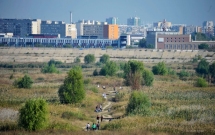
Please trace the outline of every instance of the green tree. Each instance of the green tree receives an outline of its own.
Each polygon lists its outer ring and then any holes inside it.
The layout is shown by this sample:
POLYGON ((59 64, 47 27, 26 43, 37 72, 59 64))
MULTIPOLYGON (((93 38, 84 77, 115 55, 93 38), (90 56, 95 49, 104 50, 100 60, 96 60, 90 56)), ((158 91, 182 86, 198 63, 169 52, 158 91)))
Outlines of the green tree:
POLYGON ((209 49, 209 45, 205 43, 203 43, 199 45, 198 48, 199 49, 209 49))
POLYGON ((180 79, 184 79, 185 77, 189 77, 190 76, 189 72, 188 72, 183 69, 183 70, 180 71, 179 74, 178 74, 180 79))
POLYGON ((199 41, 207 41, 208 40, 207 36, 203 33, 196 33, 192 34, 192 40, 199 41))
POLYGON ((29 99, 25 104, 20 110, 19 112, 20 112, 18 123, 19 126, 22 127, 27 130, 32 131, 43 129, 48 125, 48 109, 46 101, 42 99, 29 99))
POLYGON ((131 95, 130 96, 128 104, 126 110, 126 114, 129 115, 138 115, 145 116, 150 114, 150 110, 151 104, 150 100, 147 95, 142 92, 138 91, 133 91, 131 95))
POLYGON ((84 58, 84 62, 87 64, 94 63, 95 61, 95 56, 92 54, 87 54, 84 58))
POLYGON ((146 39, 144 38, 140 40, 138 46, 142 48, 145 48, 146 46, 146 39))
POLYGON ((168 68, 166 66, 164 62, 159 62, 158 64, 152 67, 152 72, 156 75, 167 75, 168 73, 168 68))
POLYGON ((155 46, 151 44, 148 44, 147 43, 146 48, 153 49, 155 48, 155 46))
POLYGON ((75 67, 69 71, 67 76, 64 81, 63 85, 61 85, 58 91, 58 93, 60 100, 61 103, 66 103, 64 104, 73 103, 78 103, 80 102, 84 99, 85 95, 86 92, 85 92, 83 84, 83 80, 82 71, 80 67, 75 67))
POLYGON ((24 77, 14 81, 13 85, 16 87, 21 88, 31 88, 33 83, 33 81, 30 76, 26 75, 24 77))
POLYGON ((127 86, 131 86, 132 90, 139 90, 141 85, 142 78, 142 74, 144 70, 144 66, 142 62, 137 61, 133 60, 131 60, 127 62, 124 66, 125 82, 127 86))
POLYGON ((208 75, 209 69, 209 63, 205 60, 207 59, 201 59, 199 63, 198 64, 196 71, 197 73, 206 75, 207 73, 208 75))
POLYGON ((145 69, 143 73, 143 77, 144 83, 146 86, 152 86, 153 84, 154 78, 154 74, 150 71, 145 69))
POLYGON ((107 63, 110 59, 109 55, 105 54, 100 57, 100 62, 103 63, 107 63))
POLYGON ((213 62, 209 67, 209 71, 212 77, 215 79, 215 62, 213 62))
POLYGON ((77 57, 74 59, 74 63, 80 63, 81 61, 79 57, 77 57))
POLYGON ((55 64, 50 64, 52 65, 45 64, 45 65, 41 70, 42 73, 58 73, 59 72, 55 66, 55 64))
POLYGON ((117 64, 115 63, 116 62, 110 61, 108 62, 102 67, 100 71, 100 75, 104 75, 104 76, 108 75, 109 76, 114 76, 116 73, 118 69, 117 64))
POLYGON ((207 81, 203 78, 198 78, 196 81, 196 86, 199 87, 207 87, 208 86, 207 81))

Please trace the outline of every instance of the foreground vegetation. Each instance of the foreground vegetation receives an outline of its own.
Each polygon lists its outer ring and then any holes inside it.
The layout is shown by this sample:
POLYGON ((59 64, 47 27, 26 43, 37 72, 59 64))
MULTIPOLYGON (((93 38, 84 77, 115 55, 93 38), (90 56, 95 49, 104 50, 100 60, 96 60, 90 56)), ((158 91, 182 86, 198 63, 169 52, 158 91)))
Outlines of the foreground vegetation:
MULTIPOLYGON (((95 69, 100 70, 107 65, 104 64, 100 65, 99 63, 91 65, 89 61, 86 65, 82 65, 84 89, 86 93, 85 98, 80 102, 76 102, 72 104, 61 104, 58 92, 65 83, 65 78, 67 78, 68 72, 71 68, 57 69, 60 71, 54 74, 41 72, 42 66, 39 68, 2 68, 0 72, 0 116, 3 109, 10 109, 16 111, 20 110, 29 99, 40 98, 44 99, 47 103, 49 116, 49 120, 46 128, 33 133, 33 134, 87 134, 83 129, 87 123, 96 122, 96 114, 94 111, 96 105, 101 104, 105 105, 108 101, 104 100, 101 95, 104 91, 101 87, 97 87, 97 85, 106 86, 105 92, 112 91, 114 86, 119 91, 115 96, 108 99, 112 104, 109 114, 116 118, 121 119, 115 119, 109 122, 101 122, 101 131, 95 132, 89 132, 89 134, 132 134, 170 134, 215 134, 215 94, 213 80, 210 84, 203 78, 198 79, 197 73, 195 74, 198 64, 191 63, 187 63, 183 65, 162 63, 156 65, 152 65, 145 63, 139 68, 135 67, 140 63, 131 62, 127 64, 126 69, 120 68, 124 64, 118 63, 106 62, 109 68, 103 68, 107 70, 110 69, 111 65, 118 66, 114 71, 114 75, 110 75, 102 76, 98 74, 93 76, 95 69), (34 83, 28 89, 13 86, 14 81, 22 77, 27 73, 34 83), (135 84, 134 87, 125 85, 126 76, 122 75, 123 70, 127 71, 127 76, 133 76, 133 78, 143 78, 142 82, 135 82, 135 80, 127 80, 127 83, 135 84), (195 84, 199 81, 205 83, 210 86, 199 87, 195 84), (138 90, 143 94, 132 93, 133 88, 138 90), (159 74, 153 76, 151 70, 159 74), (136 68, 138 72, 134 72, 132 65, 136 68), (130 96, 132 95, 141 101, 136 100, 130 96), (137 105, 141 103, 136 109, 131 108, 137 105), (146 81, 146 78, 150 78, 151 81, 146 81), (119 90, 120 85, 124 88, 119 90)), ((33 132, 26 131, 18 125, 18 117, 11 119, 2 118, 0 122, 0 134, 28 134, 33 132)), ((49 64, 53 68, 58 65, 49 64)), ((51 71, 46 67, 47 71, 51 71)))

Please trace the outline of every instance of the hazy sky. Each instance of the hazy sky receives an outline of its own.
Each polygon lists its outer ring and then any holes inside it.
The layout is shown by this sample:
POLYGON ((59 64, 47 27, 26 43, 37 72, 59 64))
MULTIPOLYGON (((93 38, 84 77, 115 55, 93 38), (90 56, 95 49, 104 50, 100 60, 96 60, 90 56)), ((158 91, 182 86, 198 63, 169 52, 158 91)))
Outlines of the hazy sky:
POLYGON ((105 21, 106 18, 114 16, 119 18, 119 24, 126 24, 127 18, 134 16, 139 16, 144 24, 163 20, 164 18, 173 23, 174 24, 185 24, 189 25, 192 24, 201 26, 203 21, 207 20, 211 20, 215 22, 215 0, 0 0, 0 18, 17 18, 22 19, 26 18, 47 20, 60 21, 64 21, 68 23, 70 19, 69 12, 72 11, 73 13, 73 22, 83 19, 87 19, 99 21, 105 21))

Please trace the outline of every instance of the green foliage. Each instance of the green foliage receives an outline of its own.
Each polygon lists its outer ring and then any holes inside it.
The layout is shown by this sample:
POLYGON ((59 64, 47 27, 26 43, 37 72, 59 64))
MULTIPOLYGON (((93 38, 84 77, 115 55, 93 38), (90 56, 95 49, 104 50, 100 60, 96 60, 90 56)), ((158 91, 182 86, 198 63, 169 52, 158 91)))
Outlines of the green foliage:
POLYGON ((215 77, 215 62, 213 62, 209 67, 210 75, 211 73, 212 77, 215 77))
POLYGON ((192 60, 192 63, 197 63, 198 61, 198 57, 194 57, 192 60))
POLYGON ((89 88, 91 89, 90 90, 95 93, 98 93, 98 88, 94 86, 89 88))
POLYGON ((66 103, 64 104, 73 103, 78 103, 80 102, 84 99, 85 95, 86 92, 85 92, 83 84, 83 80, 82 71, 80 67, 75 67, 69 71, 67 76, 64 81, 63 85, 61 85, 58 91, 58 93, 60 100, 61 103, 66 103))
POLYGON ((208 86, 207 81, 203 78, 198 78, 196 81, 196 86, 199 87, 207 87, 208 86))
POLYGON ((156 75, 167 75, 168 74, 168 70, 164 62, 159 62, 157 65, 152 67, 152 72, 156 75))
POLYGON ((138 46, 142 48, 146 47, 146 39, 144 38, 140 40, 138 46))
POLYGON ((81 61, 79 57, 77 57, 74 59, 74 63, 80 63, 81 61))
POLYGON ((180 79, 182 79, 186 77, 189 77, 190 76, 189 72, 188 72, 183 69, 183 70, 180 71, 179 74, 178 74, 180 79))
POLYGON ((85 85, 90 84, 91 80, 88 78, 86 79, 84 79, 84 83, 85 85))
POLYGON ((201 49, 209 49, 209 45, 205 43, 203 43, 199 45, 198 48, 201 49))
POLYGON ((195 33, 192 35, 192 39, 196 41, 207 41, 208 40, 207 36, 203 33, 195 33))
POLYGON ((116 93, 115 97, 113 99, 114 102, 117 102, 122 101, 123 97, 124 99, 125 93, 116 93))
POLYGON ((170 118, 173 119, 178 119, 176 118, 185 119, 186 121, 190 121, 192 118, 192 114, 195 113, 190 111, 192 110, 183 109, 185 110, 175 110, 170 114, 170 118))
POLYGON ((45 64, 45 65, 41 70, 42 73, 59 73, 59 72, 56 67, 56 65, 62 64, 62 62, 58 61, 54 61, 56 60, 52 59, 47 63, 49 64, 45 64))
POLYGON ((101 71, 100 69, 100 75, 101 75, 108 76, 106 75, 110 76, 114 76, 116 73, 118 69, 117 64, 115 62, 111 61, 107 62, 104 66, 105 67, 102 67, 101 71))
POLYGON ((139 90, 140 88, 142 78, 142 74, 144 70, 144 66, 142 62, 137 61, 133 60, 131 60, 127 62, 124 67, 125 81, 125 83, 127 86, 131 86, 132 90, 139 90))
POLYGON ((176 71, 170 68, 166 69, 168 70, 168 75, 176 75, 176 71))
POLYGON ((129 115, 138 115, 145 116, 150 114, 150 110, 151 104, 150 100, 147 95, 142 92, 138 91, 134 91, 134 93, 133 91, 129 99, 129 102, 126 109, 126 114, 129 115))
POLYGON ((98 70, 96 68, 93 72, 93 76, 98 76, 99 74, 98 70))
POLYGON ((209 70, 209 64, 205 59, 201 59, 201 60, 198 64, 196 71, 197 73, 202 74, 208 74, 209 70))
POLYGON ((20 78, 14 81, 13 85, 16 87, 21 88, 31 88, 33 83, 33 81, 30 76, 26 75, 22 78, 20 78))
POLYGON ((25 104, 20 110, 19 123, 18 125, 21 127, 22 127, 27 130, 32 131, 39 130, 45 128, 48 124, 48 109, 46 101, 42 99, 29 99, 25 104))
POLYGON ((13 79, 14 77, 12 73, 9 78, 9 79, 13 79))
POLYGON ((148 44, 147 43, 146 48, 153 49, 155 48, 155 46, 151 44, 148 44))
POLYGON ((94 63, 95 62, 95 58, 94 54, 87 54, 84 58, 84 62, 87 64, 94 63))
POLYGON ((107 63, 110 59, 109 55, 105 54, 103 54, 100 58, 100 62, 103 63, 107 63))
POLYGON ((143 77, 144 83, 146 86, 152 86, 153 84, 154 78, 154 74, 150 71, 145 69, 143 73, 143 77))

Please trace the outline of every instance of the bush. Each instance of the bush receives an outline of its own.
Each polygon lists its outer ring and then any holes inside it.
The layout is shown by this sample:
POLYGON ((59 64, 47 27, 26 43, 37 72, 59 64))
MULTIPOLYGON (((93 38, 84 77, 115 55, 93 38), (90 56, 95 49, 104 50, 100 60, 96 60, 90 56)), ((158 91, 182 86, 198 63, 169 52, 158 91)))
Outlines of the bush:
POLYGON ((129 115, 138 115, 145 116, 150 114, 150 110, 151 104, 150 100, 147 95, 142 92, 138 91, 134 91, 134 93, 133 91, 129 99, 129 102, 126 109, 126 114, 129 115))
POLYGON ((196 86, 199 87, 207 87, 208 85, 206 80, 202 78, 198 78, 196 82, 196 86))
POLYGON ((93 72, 93 76, 98 76, 99 74, 98 70, 96 68, 93 72))
POLYGON ((114 76, 116 73, 118 69, 117 64, 115 62, 111 61, 110 61, 106 63, 104 67, 102 67, 102 69, 100 71, 100 75, 101 75, 108 76, 106 75, 110 76, 114 76))
POLYGON ((30 76, 26 75, 22 78, 20 78, 14 81, 13 85, 16 87, 21 88, 31 88, 33 83, 33 81, 30 76))
POLYGON ((60 100, 61 103, 66 103, 64 104, 73 103, 77 103, 81 102, 84 98, 85 96, 85 92, 83 84, 83 80, 82 71, 80 67, 75 67, 69 71, 67 76, 64 81, 63 85, 61 85, 58 91, 58 93, 60 100))
POLYGON ((180 79, 184 79, 185 77, 189 77, 190 75, 188 71, 187 73, 184 69, 180 71, 179 74, 178 74, 180 79))
POLYGON ((167 75, 168 74, 168 70, 164 62, 159 62, 157 65, 152 67, 152 72, 156 75, 167 75))
POLYGON ((59 72, 56 67, 56 65, 59 65, 63 63, 59 61, 54 61, 56 60, 52 59, 47 63, 49 64, 45 64, 45 65, 41 70, 42 73, 59 73, 59 72))
POLYGON ((201 60, 198 64, 196 71, 197 73, 202 74, 208 74, 209 70, 209 64, 205 59, 201 59, 201 60))
POLYGON ((81 61, 79 57, 77 57, 74 59, 74 63, 80 63, 81 61))
POLYGON ((108 62, 110 58, 109 55, 105 54, 103 54, 100 58, 100 62, 103 63, 107 63, 108 62))
POLYGON ((131 86, 132 90, 139 90, 141 85, 142 75, 142 74, 144 70, 144 66, 142 62, 133 60, 132 61, 128 61, 124 66, 125 82, 125 83, 127 86, 131 86))
POLYGON ((154 78, 154 74, 150 71, 145 69, 143 73, 144 84, 147 86, 152 86, 153 84, 154 78))
POLYGON ((84 62, 87 64, 94 63, 95 61, 95 56, 93 54, 89 54, 84 57, 84 62))
POLYGON ((98 93, 98 88, 94 86, 95 87, 91 87, 90 90, 95 93, 98 93))
POLYGON ((27 101, 24 106, 20 109, 20 113, 18 125, 21 127, 22 127, 27 130, 32 131, 39 130, 45 128, 48 124, 48 109, 46 101, 42 99, 31 99, 27 101))

